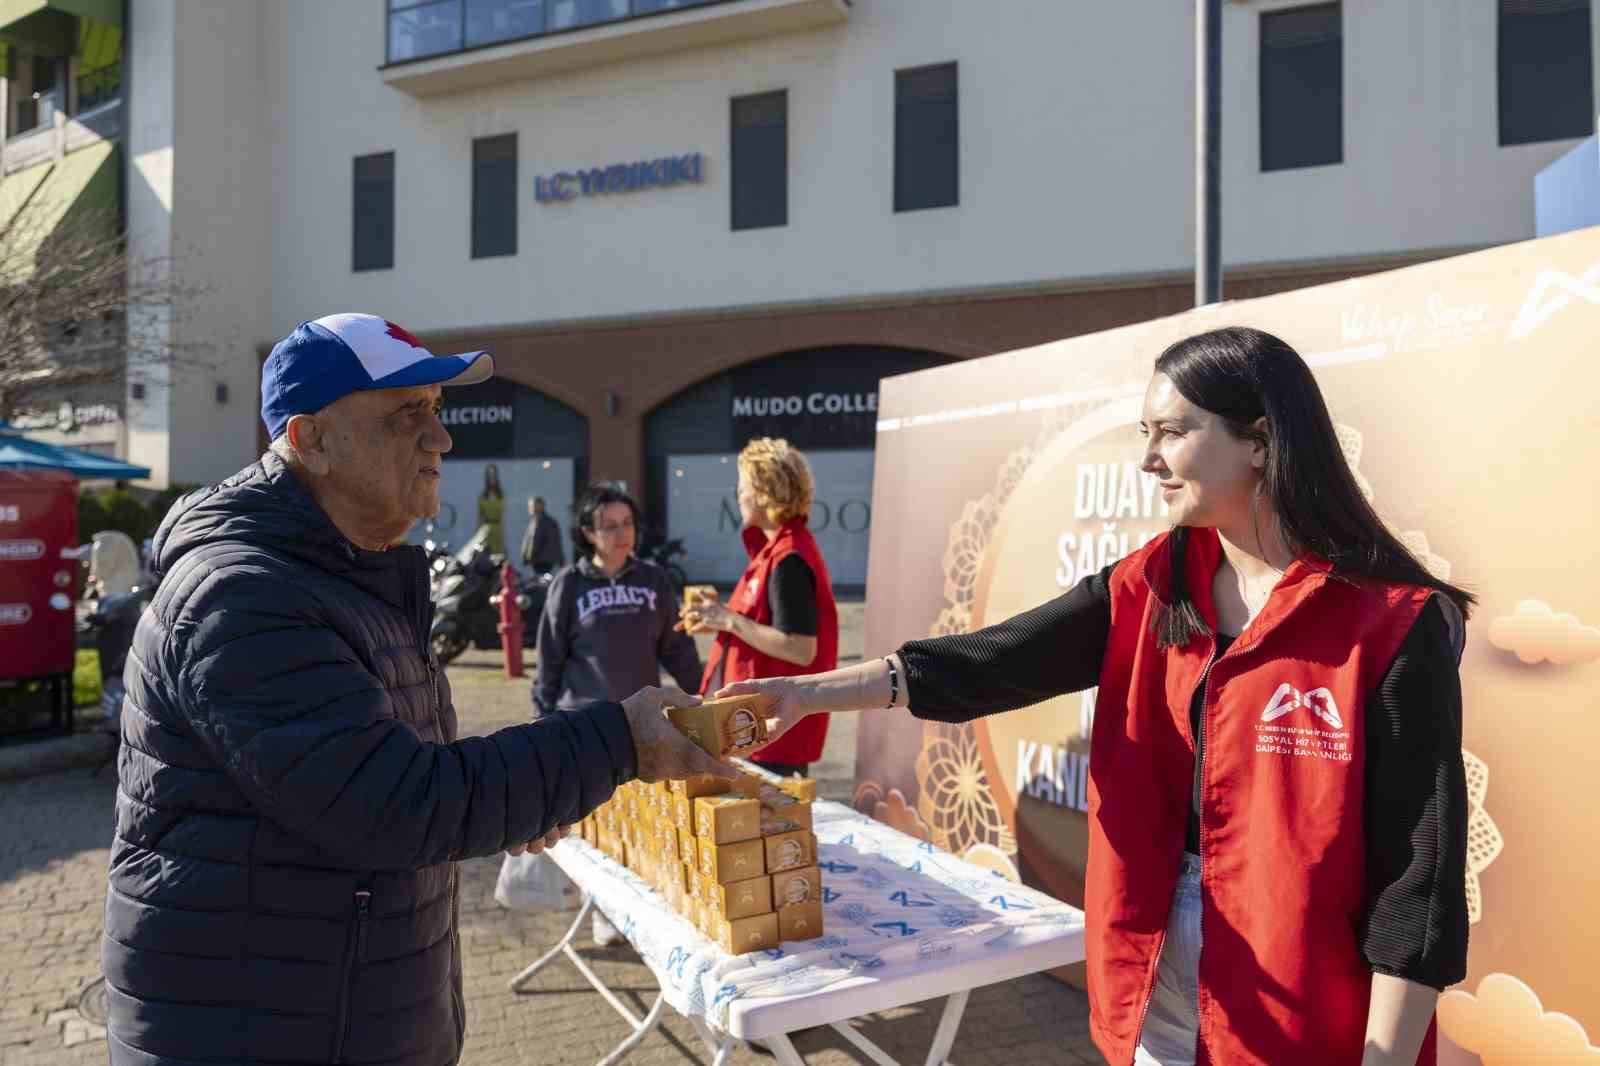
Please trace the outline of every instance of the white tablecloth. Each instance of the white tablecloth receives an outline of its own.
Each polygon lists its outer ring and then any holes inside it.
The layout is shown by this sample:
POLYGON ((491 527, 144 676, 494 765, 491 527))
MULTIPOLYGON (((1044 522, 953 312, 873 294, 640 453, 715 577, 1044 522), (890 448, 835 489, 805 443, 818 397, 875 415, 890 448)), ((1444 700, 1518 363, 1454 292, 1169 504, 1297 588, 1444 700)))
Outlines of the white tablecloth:
POLYGON ((1083 912, 1043 893, 1013 883, 994 872, 966 862, 837 803, 817 801, 813 809, 824 893, 824 936, 742 956, 729 956, 670 908, 652 886, 576 837, 566 839, 549 853, 624 934, 656 976, 668 1004, 686 1016, 701 1016, 719 1029, 726 1029, 729 1004, 744 997, 790 996, 818 991, 859 974, 898 979, 924 971, 968 965, 981 972, 987 959, 1082 929, 1083 912))

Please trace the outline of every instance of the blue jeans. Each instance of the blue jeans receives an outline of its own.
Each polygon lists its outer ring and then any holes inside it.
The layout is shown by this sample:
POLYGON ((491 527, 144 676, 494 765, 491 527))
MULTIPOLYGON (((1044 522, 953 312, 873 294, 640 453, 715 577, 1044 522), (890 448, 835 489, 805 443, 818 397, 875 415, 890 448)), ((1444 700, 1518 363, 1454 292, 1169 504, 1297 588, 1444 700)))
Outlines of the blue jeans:
POLYGON ((1194 1066, 1198 1033, 1197 1000, 1201 926, 1200 859, 1185 852, 1159 961, 1156 982, 1134 1061, 1136 1066, 1194 1066))

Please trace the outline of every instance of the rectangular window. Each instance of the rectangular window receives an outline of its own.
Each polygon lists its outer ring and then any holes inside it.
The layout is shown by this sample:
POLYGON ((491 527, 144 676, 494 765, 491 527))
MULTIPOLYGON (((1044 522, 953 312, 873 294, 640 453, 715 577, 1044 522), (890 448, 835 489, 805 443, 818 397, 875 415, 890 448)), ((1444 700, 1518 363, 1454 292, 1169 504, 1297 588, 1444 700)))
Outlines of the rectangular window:
POLYGON ((394 221, 395 217, 394 168, 395 156, 392 151, 354 158, 353 175, 353 213, 354 221, 353 244, 353 271, 363 271, 392 269, 394 260, 394 221))
POLYGON ((901 212, 958 205, 959 201, 959 140, 957 63, 949 63, 896 72, 896 98, 894 164, 894 211, 901 212))
POLYGON ((711 3, 723 0, 387 0, 386 54, 388 63, 404 63, 491 45, 711 3))
POLYGON ((1335 2, 1260 14, 1259 74, 1261 170, 1272 171, 1342 163, 1342 4, 1335 2))
POLYGON ((389 0, 387 55, 390 62, 397 62, 457 51, 462 47, 463 21, 462 0, 389 0))
POLYGON ((472 220, 472 259, 513 255, 517 253, 517 134, 512 133, 473 141, 472 220))
POLYGON ((787 225, 787 91, 780 90, 757 95, 733 98, 731 111, 732 230, 741 230, 787 225))
POLYGON ((1594 133, 1593 45, 1590 0, 1500 0, 1498 24, 1498 104, 1499 142, 1501 146, 1586 137, 1594 133))
POLYGON ((554 30, 570 29, 623 19, 629 15, 628 0, 551 0, 549 29, 554 30))
POLYGON ((637 15, 654 13, 660 11, 699 5, 713 0, 633 0, 633 14, 637 15))
POLYGON ((465 47, 470 47, 518 39, 543 33, 544 27, 545 0, 466 0, 465 47))

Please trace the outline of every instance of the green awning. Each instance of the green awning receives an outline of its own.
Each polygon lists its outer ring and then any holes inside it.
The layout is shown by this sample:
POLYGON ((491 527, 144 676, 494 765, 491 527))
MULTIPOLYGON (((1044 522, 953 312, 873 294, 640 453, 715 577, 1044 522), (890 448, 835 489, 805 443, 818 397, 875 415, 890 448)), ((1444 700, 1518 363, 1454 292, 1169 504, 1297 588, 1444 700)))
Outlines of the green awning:
POLYGON ((79 36, 77 50, 80 72, 96 71, 120 62, 122 49, 122 32, 120 27, 91 19, 82 19, 79 23, 79 36))
POLYGON ((33 271, 39 250, 74 212, 94 212, 107 220, 107 240, 115 239, 114 213, 117 202, 117 143, 110 141, 97 143, 70 153, 58 161, 42 163, 5 177, 0 183, 0 275, 33 271))

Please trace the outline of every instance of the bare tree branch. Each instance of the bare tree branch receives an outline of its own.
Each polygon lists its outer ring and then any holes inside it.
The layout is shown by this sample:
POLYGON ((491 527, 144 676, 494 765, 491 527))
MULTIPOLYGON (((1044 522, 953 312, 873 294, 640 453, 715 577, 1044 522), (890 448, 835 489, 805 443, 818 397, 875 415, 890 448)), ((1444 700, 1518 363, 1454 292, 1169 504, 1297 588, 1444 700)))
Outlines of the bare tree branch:
POLYGON ((158 381, 179 369, 216 367, 213 345, 188 338, 182 324, 207 287, 180 278, 171 257, 129 257, 126 237, 113 210, 75 208, 62 217, 44 207, 31 204, 0 232, 0 419, 6 419, 38 397, 59 398, 64 390, 129 381, 158 381))

